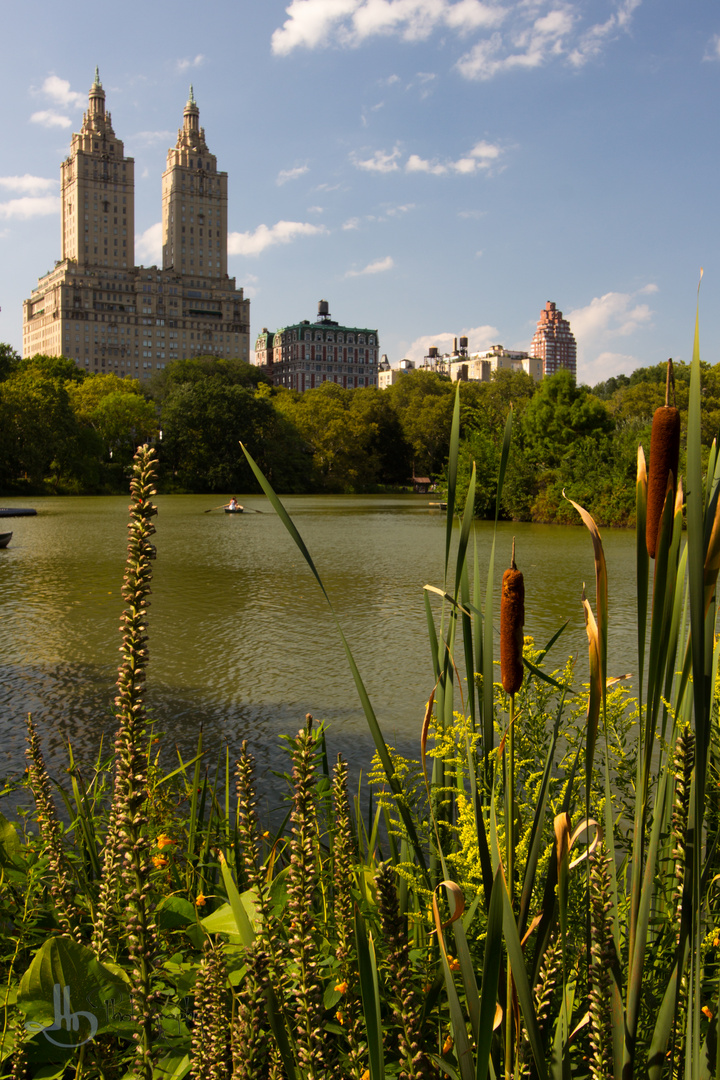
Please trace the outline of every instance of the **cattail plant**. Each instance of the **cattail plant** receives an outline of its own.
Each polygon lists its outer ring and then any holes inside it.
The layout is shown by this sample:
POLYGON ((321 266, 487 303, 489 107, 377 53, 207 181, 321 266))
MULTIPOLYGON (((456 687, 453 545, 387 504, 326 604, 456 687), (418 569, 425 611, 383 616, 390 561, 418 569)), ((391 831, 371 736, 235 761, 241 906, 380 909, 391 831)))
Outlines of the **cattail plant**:
POLYGON ((291 816, 290 864, 288 879, 289 952, 295 971, 293 1018, 295 1050, 302 1075, 309 1080, 320 1080, 331 1075, 328 1046, 323 1031, 323 985, 313 933, 315 894, 318 884, 317 849, 317 812, 315 800, 315 743, 308 725, 297 733, 293 754, 293 807, 291 816))
POLYGON ((95 927, 94 946, 100 956, 107 950, 108 926, 113 908, 128 948, 130 962, 132 1018, 136 1026, 135 1037, 136 1048, 135 1077, 152 1080, 153 1021, 157 1005, 150 982, 156 945, 156 928, 151 915, 150 886, 152 866, 145 809, 148 761, 144 741, 145 709, 143 697, 145 670, 148 660, 146 626, 151 577, 151 562, 156 552, 149 539, 155 531, 150 519, 158 512, 151 500, 154 493, 154 451, 146 445, 136 451, 132 477, 128 553, 122 591, 126 607, 121 617, 122 657, 117 679, 116 716, 119 724, 115 743, 116 765, 114 792, 104 856, 104 865, 95 927))
POLYGON ((664 504, 669 485, 674 495, 678 476, 680 437, 680 414, 678 409, 669 403, 671 381, 674 399, 674 378, 671 359, 669 358, 667 368, 665 405, 655 411, 652 422, 647 500, 646 543, 648 555, 655 559, 664 504))
MULTIPOLYGON (((504 689, 510 696, 508 735, 508 757, 506 769, 506 784, 505 815, 507 877, 511 906, 514 898, 515 856, 514 847, 515 763, 514 742, 515 696, 522 686, 523 676, 524 579, 515 562, 515 539, 513 538, 511 565, 503 574, 501 596, 500 631, 500 648, 501 680, 504 689)), ((511 1003, 513 992, 512 971, 509 961, 507 965, 506 1007, 505 1076, 509 1077, 513 1044, 511 1003)))
POLYGON ((383 934, 388 950, 387 957, 391 1006, 393 1018, 398 1030, 401 1065, 399 1075, 400 1080, 428 1080, 437 1076, 434 1066, 423 1048, 421 1024, 421 999, 415 987, 405 923, 399 909, 393 871, 388 863, 381 863, 376 876, 377 900, 383 934))
POLYGON ((28 776, 36 807, 36 817, 44 850, 48 860, 49 888, 58 922, 63 932, 80 941, 80 931, 81 917, 74 900, 73 877, 63 845, 62 832, 50 786, 50 781, 45 765, 36 727, 30 715, 27 716, 27 742, 28 776))

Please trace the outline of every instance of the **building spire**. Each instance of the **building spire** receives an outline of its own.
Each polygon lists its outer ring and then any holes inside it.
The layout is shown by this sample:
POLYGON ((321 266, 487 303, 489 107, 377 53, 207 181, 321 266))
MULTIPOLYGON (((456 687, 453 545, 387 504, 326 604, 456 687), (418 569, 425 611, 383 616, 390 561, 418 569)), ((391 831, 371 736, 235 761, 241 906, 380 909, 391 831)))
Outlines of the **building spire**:
POLYGON ((191 83, 189 91, 188 105, 196 105, 196 101, 194 95, 193 85, 191 83))
POLYGON ((95 70, 94 85, 98 86, 102 85, 100 81, 99 72, 99 68, 96 64, 95 70))

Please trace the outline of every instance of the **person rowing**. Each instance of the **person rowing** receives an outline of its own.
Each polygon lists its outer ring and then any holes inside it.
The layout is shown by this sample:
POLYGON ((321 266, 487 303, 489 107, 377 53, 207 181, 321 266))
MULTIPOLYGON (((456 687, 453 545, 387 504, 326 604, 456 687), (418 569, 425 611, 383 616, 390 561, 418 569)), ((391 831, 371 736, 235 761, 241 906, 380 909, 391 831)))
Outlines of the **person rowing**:
POLYGON ((243 507, 238 503, 237 498, 233 496, 230 501, 227 507, 230 511, 242 511, 243 507))

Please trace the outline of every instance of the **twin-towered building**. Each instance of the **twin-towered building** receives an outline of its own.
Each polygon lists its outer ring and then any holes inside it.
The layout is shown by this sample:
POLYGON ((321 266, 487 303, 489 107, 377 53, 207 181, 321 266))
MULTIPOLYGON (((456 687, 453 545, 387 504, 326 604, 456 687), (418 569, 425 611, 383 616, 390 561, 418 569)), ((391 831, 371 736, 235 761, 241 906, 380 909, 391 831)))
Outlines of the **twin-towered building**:
POLYGON ((326 382, 333 382, 346 388, 376 386, 378 379, 378 336, 377 329, 341 325, 331 320, 328 302, 322 299, 318 305, 318 315, 315 323, 305 320, 270 333, 265 327, 258 336, 255 345, 254 363, 262 368, 274 384, 301 392, 318 387, 326 382))
POLYGON ((162 179, 162 268, 136 266, 134 250, 134 158, 124 156, 124 144, 114 133, 110 113, 105 110, 105 94, 97 70, 80 132, 72 135, 70 155, 61 165, 61 257, 52 271, 42 277, 24 305, 23 356, 41 353, 70 357, 84 371, 145 379, 172 360, 197 355, 249 358, 249 302, 227 273, 227 172, 218 172, 216 157, 209 152, 191 87, 175 147, 170 149, 162 179))

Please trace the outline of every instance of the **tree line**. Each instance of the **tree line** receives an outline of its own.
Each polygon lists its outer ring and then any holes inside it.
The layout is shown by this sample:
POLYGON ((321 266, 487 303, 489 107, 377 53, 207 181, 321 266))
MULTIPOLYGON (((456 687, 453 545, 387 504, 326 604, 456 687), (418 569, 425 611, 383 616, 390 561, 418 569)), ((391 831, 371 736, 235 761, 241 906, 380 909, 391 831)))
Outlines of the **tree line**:
MULTIPOLYGON (((110 374, 86 374, 69 359, 39 355, 23 360, 8 346, 0 345, 0 492, 10 494, 123 492, 136 445, 152 441, 158 450, 160 490, 167 492, 248 493, 258 488, 238 444, 242 441, 279 493, 343 493, 385 491, 409 486, 412 476, 428 476, 442 484, 447 461, 455 388, 448 378, 426 370, 410 371, 391 387, 348 390, 330 382, 302 394, 271 385, 259 369, 244 362, 207 357, 174 361, 145 385, 110 374)), ((637 443, 643 443, 647 455, 653 411, 665 401, 665 363, 590 387, 576 384, 565 371, 537 383, 522 372, 499 371, 490 383, 467 382, 461 386, 459 486, 461 506, 474 462, 477 476, 474 512, 478 517, 494 516, 498 467, 506 418, 512 406, 514 435, 501 508, 507 518, 545 522, 575 521, 562 490, 585 505, 601 524, 631 525, 634 511, 637 443)), ((708 447, 720 427, 720 366, 703 365, 703 442, 708 447)), ((680 362, 675 366, 677 407, 686 416, 690 368, 680 362)))

